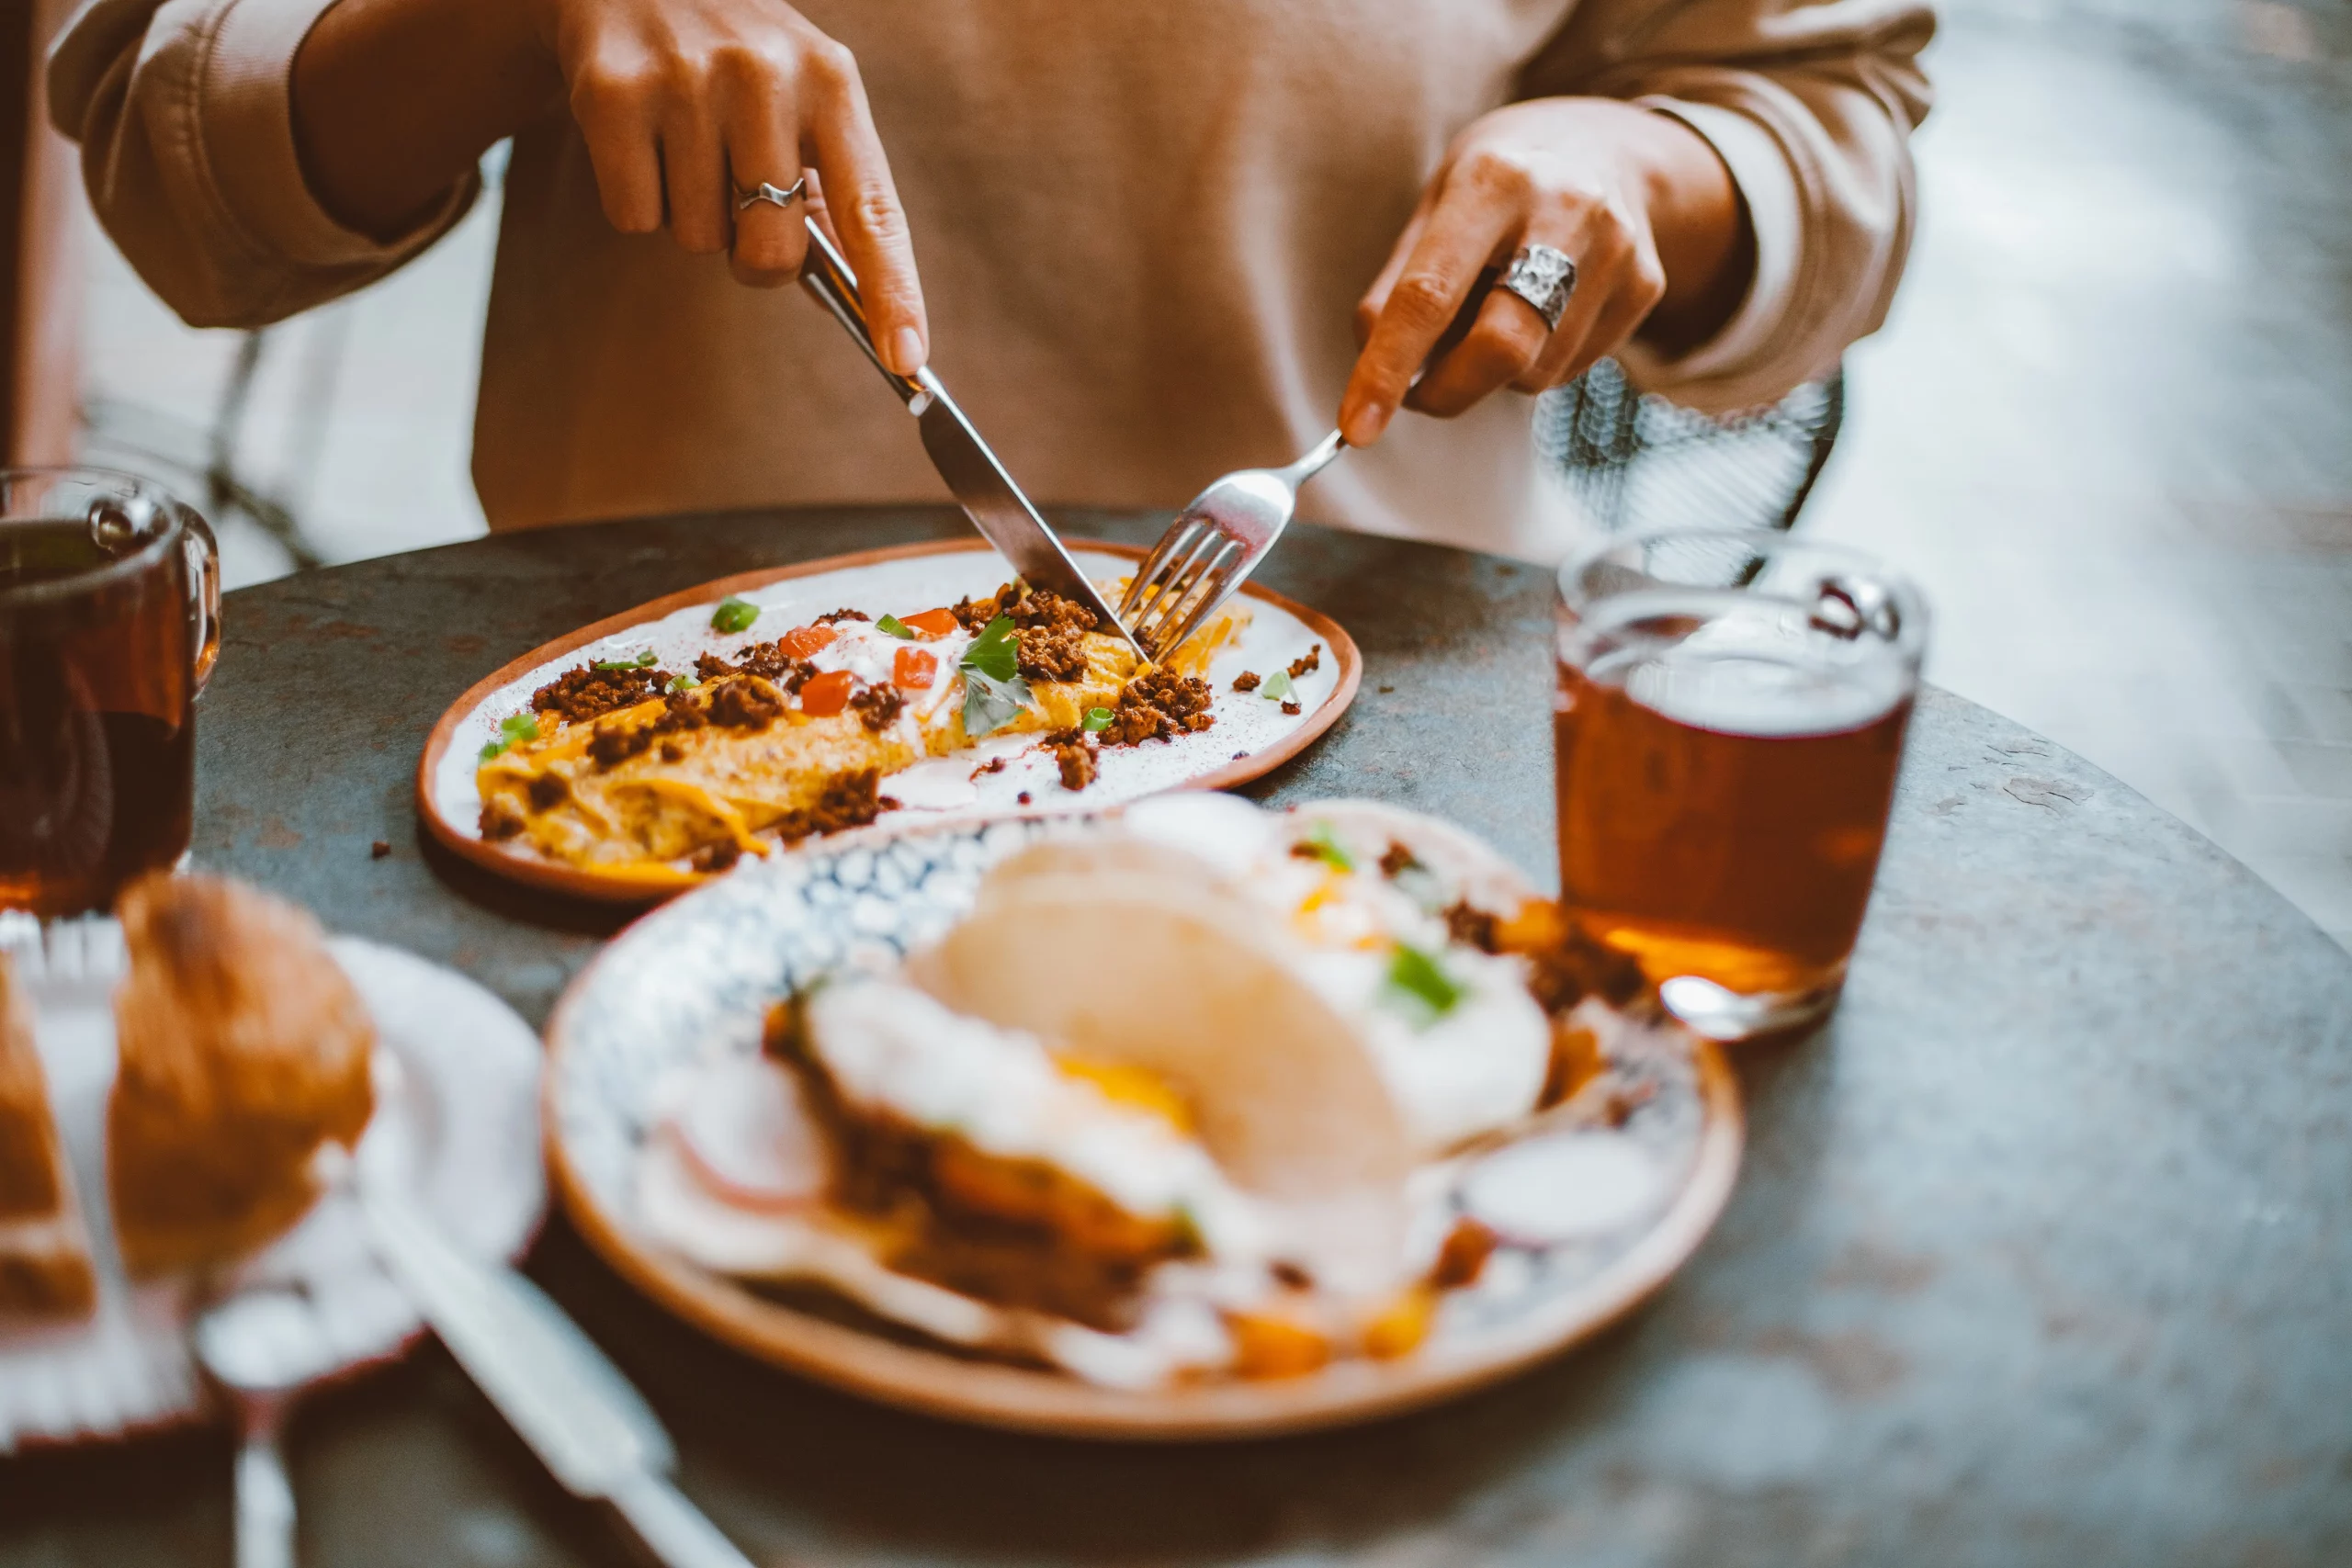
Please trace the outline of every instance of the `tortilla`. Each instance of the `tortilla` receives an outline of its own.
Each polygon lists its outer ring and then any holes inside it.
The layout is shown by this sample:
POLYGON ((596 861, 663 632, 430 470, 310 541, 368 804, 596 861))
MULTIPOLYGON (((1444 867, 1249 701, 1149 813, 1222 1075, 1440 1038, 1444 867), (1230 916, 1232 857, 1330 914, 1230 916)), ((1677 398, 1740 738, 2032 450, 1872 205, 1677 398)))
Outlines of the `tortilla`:
POLYGON ((1090 1060, 1136 1065, 1164 1077, 1188 1098, 1207 1150, 1236 1184, 1272 1200, 1312 1202, 1400 1184, 1416 1161, 1402 1113, 1351 1025, 1309 985, 1292 958, 1293 940, 1263 908, 1219 886, 1213 874, 1173 850, 1105 838, 1093 846, 1102 864, 1057 869, 1016 860, 984 885, 975 913, 908 966, 910 978, 951 1009, 1037 1035, 1055 1050, 1090 1060))

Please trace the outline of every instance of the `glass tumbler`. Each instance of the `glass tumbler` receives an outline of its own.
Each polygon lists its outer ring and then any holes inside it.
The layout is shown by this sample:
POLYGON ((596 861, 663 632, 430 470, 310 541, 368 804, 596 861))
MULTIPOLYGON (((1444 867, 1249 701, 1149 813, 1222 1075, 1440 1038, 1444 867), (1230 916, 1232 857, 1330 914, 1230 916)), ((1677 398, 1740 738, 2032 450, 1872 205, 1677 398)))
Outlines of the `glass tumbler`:
POLYGON ((1556 799, 1564 899, 1589 936, 1635 957, 1670 1010, 1704 1035, 1728 1041, 1788 1029, 1822 1016, 1836 1003, 1873 883, 1930 623, 1918 591, 1859 552, 1770 531, 1663 529, 1616 536, 1561 568, 1556 609, 1556 799))
POLYGON ((144 871, 174 865, 189 848, 194 776, 194 703, 218 654, 220 588, 217 546, 200 515, 144 480, 99 469, 0 469, 0 908, 46 919, 107 909, 122 885, 144 871))

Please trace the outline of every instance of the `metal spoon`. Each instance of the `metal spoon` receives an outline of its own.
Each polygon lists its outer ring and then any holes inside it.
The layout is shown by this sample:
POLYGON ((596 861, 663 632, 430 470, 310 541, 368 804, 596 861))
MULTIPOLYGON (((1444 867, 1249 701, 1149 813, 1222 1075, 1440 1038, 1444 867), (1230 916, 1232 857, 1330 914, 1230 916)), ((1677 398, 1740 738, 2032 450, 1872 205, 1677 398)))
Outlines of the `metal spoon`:
POLYGON ((198 1363, 237 1412, 242 1438, 235 1469, 235 1568, 294 1568, 295 1501, 278 1443, 281 1427, 302 1387, 334 1368, 335 1359, 319 1337, 315 1312, 301 1296, 283 1289, 256 1289, 229 1297, 203 1312, 189 1336, 198 1363))

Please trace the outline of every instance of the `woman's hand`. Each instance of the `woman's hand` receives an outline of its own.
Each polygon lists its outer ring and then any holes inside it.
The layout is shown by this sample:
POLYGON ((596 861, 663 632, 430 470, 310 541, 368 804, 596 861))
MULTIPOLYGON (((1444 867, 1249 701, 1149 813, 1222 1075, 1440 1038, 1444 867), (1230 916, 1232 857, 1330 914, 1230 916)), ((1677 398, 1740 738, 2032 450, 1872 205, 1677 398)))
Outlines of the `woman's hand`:
POLYGON ((1362 352, 1341 404, 1340 424, 1351 446, 1371 446, 1400 405, 1450 418, 1506 385, 1532 394, 1566 382, 1645 328, 1670 346, 1696 345, 1721 328, 1747 288, 1753 242, 1736 186, 1711 145, 1678 119, 1611 99, 1553 98, 1513 105, 1477 119, 1454 141, 1380 275, 1356 309, 1362 352), (1578 276, 1556 330, 1528 302, 1499 288, 1490 291, 1461 338, 1431 363, 1430 357, 1487 269, 1503 267, 1523 244, 1552 245, 1575 260, 1578 276))
POLYGON ((413 226, 491 144, 564 102, 582 129, 607 219, 625 233, 650 233, 666 225, 678 244, 695 254, 728 252, 739 279, 769 287, 796 278, 805 253, 804 212, 828 222, 855 272, 879 354, 894 371, 911 376, 927 359, 927 327, 907 223, 853 57, 782 0, 337 0, 312 29, 296 58, 293 93, 298 148, 319 199, 354 229, 388 237, 413 226), (737 206, 735 190, 791 186, 808 171, 808 204, 737 206))

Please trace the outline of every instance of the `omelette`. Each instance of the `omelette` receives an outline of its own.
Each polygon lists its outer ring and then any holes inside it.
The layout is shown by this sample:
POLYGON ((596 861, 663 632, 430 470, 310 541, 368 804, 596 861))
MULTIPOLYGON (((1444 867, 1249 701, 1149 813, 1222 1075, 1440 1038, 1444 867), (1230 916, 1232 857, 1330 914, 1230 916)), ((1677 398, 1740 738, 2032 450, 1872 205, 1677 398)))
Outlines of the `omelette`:
MULTIPOLYGON (((922 760, 957 752, 994 736, 1033 734, 1057 759, 1067 788, 1085 787, 1100 746, 1140 743, 1210 728, 1210 692, 1198 674, 1249 618, 1238 601, 1163 666, 1148 665, 1075 602, 1015 581, 990 597, 899 616, 842 609, 727 656, 706 651, 690 672, 656 668, 652 654, 582 664, 535 692, 527 713, 506 718, 476 773, 483 837, 526 846, 554 861, 608 873, 723 870, 745 853, 872 822, 893 806, 888 776, 922 760)), ((722 604, 713 627, 731 629, 722 604)))

